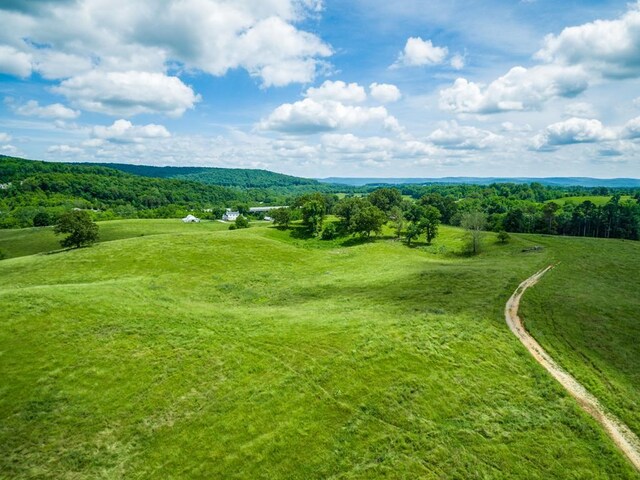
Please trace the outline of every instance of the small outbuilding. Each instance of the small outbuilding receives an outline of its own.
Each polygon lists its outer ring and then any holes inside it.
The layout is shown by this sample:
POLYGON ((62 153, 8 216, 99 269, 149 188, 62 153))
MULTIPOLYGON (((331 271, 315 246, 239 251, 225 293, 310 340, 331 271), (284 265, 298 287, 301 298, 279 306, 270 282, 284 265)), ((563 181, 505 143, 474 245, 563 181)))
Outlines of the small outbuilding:
POLYGON ((201 220, 193 215, 190 214, 185 217, 181 220, 185 223, 199 223, 200 221, 201 220))

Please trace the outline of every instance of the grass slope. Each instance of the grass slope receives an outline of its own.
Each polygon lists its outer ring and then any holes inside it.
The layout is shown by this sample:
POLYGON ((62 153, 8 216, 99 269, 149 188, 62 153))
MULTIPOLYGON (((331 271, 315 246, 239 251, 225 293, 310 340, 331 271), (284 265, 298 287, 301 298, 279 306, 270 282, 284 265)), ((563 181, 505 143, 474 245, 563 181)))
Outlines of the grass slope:
POLYGON ((444 228, 440 244, 428 249, 411 249, 392 241, 343 246, 308 243, 306 248, 280 231, 264 227, 241 231, 193 232, 130 238, 54 255, 23 257, 0 261, 0 476, 28 478, 386 478, 585 478, 639 478, 602 432, 529 356, 503 323, 504 302, 519 281, 549 261, 552 250, 523 254, 522 248, 540 239, 517 237, 511 246, 491 245, 481 257, 469 259, 450 254, 460 242, 460 231, 444 228))
MULTIPOLYGON (((196 224, 185 224, 179 219, 149 219, 120 220, 97 222, 99 226, 99 242, 109 241, 135 237, 170 233, 174 234, 200 232, 202 233, 228 229, 229 225, 214 221, 206 221, 196 224)), ((38 227, 36 228, 14 229, 0 229, 0 250, 7 252, 8 258, 17 257, 61 250, 60 241, 65 235, 56 236, 53 231, 53 227, 38 227)))
POLYGON ((620 240, 600 241, 589 239, 546 238, 542 241, 551 249, 560 264, 537 286, 527 293, 522 312, 528 329, 552 355, 640 437, 640 365, 637 360, 640 356, 640 295, 640 243, 620 240))

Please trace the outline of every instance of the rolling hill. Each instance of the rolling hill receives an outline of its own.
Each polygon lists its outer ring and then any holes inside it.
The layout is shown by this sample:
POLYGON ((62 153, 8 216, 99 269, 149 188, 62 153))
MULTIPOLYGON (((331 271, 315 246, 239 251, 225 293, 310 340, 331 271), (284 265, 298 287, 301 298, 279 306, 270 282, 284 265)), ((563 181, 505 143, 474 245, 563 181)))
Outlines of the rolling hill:
MULTIPOLYGON (((585 352, 598 363, 583 365, 584 377, 607 378, 624 388, 630 402, 638 395, 636 363, 619 364, 617 358, 638 358, 638 342, 625 341, 637 304, 637 275, 601 293, 609 299, 601 305, 598 278, 616 253, 620 262, 639 260, 637 242, 516 235, 510 245, 500 245, 488 236, 482 256, 472 258, 459 255, 463 232, 444 226, 434 246, 414 248, 389 240, 370 242, 300 240, 287 231, 258 226, 240 231, 212 231, 177 223, 173 233, 168 222, 155 234, 140 236, 145 220, 133 220, 113 226, 135 232, 88 248, 0 261, 0 379, 0 472, 7 477, 151 477, 228 478, 504 478, 515 479, 582 478, 639 478, 602 431, 527 353, 503 322, 504 303, 519 282, 543 266, 561 259, 555 280, 523 301, 528 324, 545 311, 573 329, 585 327, 578 317, 587 314, 592 328, 607 318, 608 346, 587 338, 553 350, 570 365, 585 352), (590 292, 591 302, 579 308, 580 292, 590 292), (561 293, 569 280, 573 304, 561 293), (522 252, 531 245, 544 245, 542 251, 522 252)), ((540 323, 532 328, 549 345, 564 338, 558 327, 540 323)), ((617 388, 611 387, 610 408, 618 403, 617 388)), ((626 418, 635 427, 633 411, 626 418)))

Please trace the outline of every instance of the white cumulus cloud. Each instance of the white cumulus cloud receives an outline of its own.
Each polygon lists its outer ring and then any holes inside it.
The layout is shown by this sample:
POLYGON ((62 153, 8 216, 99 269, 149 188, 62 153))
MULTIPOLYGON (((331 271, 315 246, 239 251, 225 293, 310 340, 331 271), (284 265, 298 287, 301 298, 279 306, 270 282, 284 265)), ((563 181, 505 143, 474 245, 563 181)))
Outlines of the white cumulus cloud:
POLYGON ((640 117, 637 117, 627 122, 623 128, 622 133, 622 137, 628 139, 640 139, 640 117))
POLYGON ((512 68, 507 74, 486 85, 475 83, 459 77, 451 87, 444 89, 440 91, 440 109, 457 113, 479 113, 484 114, 508 111, 518 111, 535 110, 541 108, 544 103, 552 98, 563 97, 571 98, 584 91, 588 86, 588 75, 579 67, 559 67, 551 65, 540 65, 528 69, 520 66, 512 68))
POLYGON ((616 134, 613 130, 606 128, 598 119, 571 118, 564 121, 555 123, 548 126, 539 134, 534 137, 532 141, 533 148, 539 150, 552 150, 559 146, 582 143, 594 143, 616 139, 616 134))
POLYGON ((63 95, 69 99, 73 105, 85 110, 115 115, 129 116, 144 113, 157 113, 172 116, 180 116, 188 109, 193 108, 199 98, 190 87, 184 84, 178 77, 168 76, 162 73, 154 73, 133 71, 123 72, 100 72, 94 70, 82 75, 65 80, 57 87, 52 88, 55 92, 63 95))
POLYGON ((390 84, 384 84, 372 83, 369 87, 372 97, 376 100, 381 103, 390 103, 398 101, 402 96, 400 91, 396 85, 390 84))
MULTIPOLYGON (((148 139, 158 139, 167 138, 171 136, 168 130, 163 125, 152 124, 137 126, 133 124, 129 121, 124 119, 118 119, 110 126, 95 126, 92 130, 92 138, 100 140, 104 140, 115 143, 138 143, 148 139)), ((94 142, 93 145, 86 143, 87 146, 99 146, 100 142, 94 142)))
POLYGON ((347 105, 334 101, 317 101, 311 98, 306 99, 293 103, 287 103, 279 106, 265 119, 260 123, 259 127, 264 130, 270 130, 296 134, 310 134, 360 126, 373 123, 389 127, 393 126, 392 118, 384 107, 366 107, 347 105))
POLYGON ((394 66, 399 67, 410 67, 430 65, 437 65, 444 62, 448 55, 448 47, 442 47, 434 46, 431 40, 424 40, 419 37, 409 37, 402 52, 400 52, 394 66))
POLYGON ((59 103, 52 104, 45 106, 40 106, 37 101, 31 100, 26 103, 26 104, 15 107, 15 112, 20 115, 27 116, 36 116, 42 118, 49 118, 65 120, 75 119, 80 115, 80 111, 73 110, 59 103))
POLYGON ((428 136, 426 139, 435 145, 446 149, 457 150, 482 150, 492 148, 500 145, 504 138, 487 130, 480 129, 472 126, 462 126, 454 121, 449 122, 445 122, 428 136))
POLYGON ((327 100, 345 103, 359 103, 364 102, 367 98, 364 88, 356 83, 350 83, 348 84, 343 81, 334 81, 326 80, 320 87, 314 88, 309 88, 306 92, 306 97, 317 101, 327 100))
POLYGON ((615 78, 636 78, 640 75, 640 8, 640 2, 630 5, 630 10, 616 20, 598 20, 578 26, 566 28, 558 35, 548 35, 545 39, 543 48, 536 53, 536 58, 548 63, 572 66, 578 65, 590 71, 596 72, 604 77, 615 78))
POLYGON ((0 45, 0 73, 3 73, 20 77, 27 77, 31 75, 32 69, 32 56, 27 53, 19 51, 13 47, 8 45, 0 45))
POLYGON ((13 8, 0 5, 0 21, 4 28, 0 35, 0 67, 6 73, 24 77, 37 69, 47 78, 69 78, 87 71, 99 64, 103 71, 130 70, 165 72, 168 65, 176 63, 217 76, 224 75, 231 69, 242 68, 268 86, 311 81, 325 58, 332 54, 332 49, 317 36, 295 26, 322 9, 322 2, 305 0, 167 0, 163 2, 119 0, 77 0, 52 2, 29 2, 30 8, 13 8))

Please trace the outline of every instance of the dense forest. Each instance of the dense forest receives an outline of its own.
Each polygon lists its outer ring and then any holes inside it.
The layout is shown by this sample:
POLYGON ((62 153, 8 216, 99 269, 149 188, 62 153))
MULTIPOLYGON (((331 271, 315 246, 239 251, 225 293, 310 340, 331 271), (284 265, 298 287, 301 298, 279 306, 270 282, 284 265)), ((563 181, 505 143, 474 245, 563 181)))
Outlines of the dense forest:
POLYGON ((156 167, 145 165, 133 165, 117 163, 87 164, 88 165, 98 165, 145 177, 168 178, 198 182, 210 185, 219 185, 225 187, 233 187, 245 189, 265 189, 274 194, 284 195, 307 192, 311 190, 320 192, 342 192, 353 188, 346 186, 321 182, 308 178, 303 178, 257 169, 196 167, 156 167))
POLYGON ((189 211, 207 211, 216 216, 226 207, 240 203, 276 202, 282 198, 272 197, 267 190, 236 189, 182 180, 143 177, 100 166, 41 162, 5 157, 0 159, 0 228, 9 228, 48 225, 63 212, 72 208, 80 208, 92 211, 96 219, 178 217, 189 211))
POLYGON ((434 208, 439 213, 437 222, 459 226, 467 213, 482 213, 488 230, 524 233, 539 233, 613 238, 640 239, 640 189, 544 185, 534 182, 529 184, 499 183, 488 185, 451 184, 399 185, 392 188, 373 185, 358 187, 332 185, 259 170, 219 169, 202 169, 185 167, 153 167, 118 165, 118 169, 100 165, 41 162, 0 156, 0 229, 50 225, 62 213, 73 208, 89 210, 96 221, 117 218, 176 218, 192 212, 204 218, 217 218, 229 207, 246 211, 248 206, 264 204, 292 205, 294 218, 304 218, 304 205, 311 198, 320 204, 307 205, 307 214, 313 216, 331 214, 344 215, 344 231, 376 232, 377 228, 366 230, 369 221, 385 218, 397 224, 401 214, 411 224, 426 226, 425 215, 433 217, 434 208), (232 186, 213 185, 206 182, 206 176, 228 183, 232 186), (367 199, 385 215, 371 208, 367 199), (347 199, 367 197, 360 202, 347 199))

